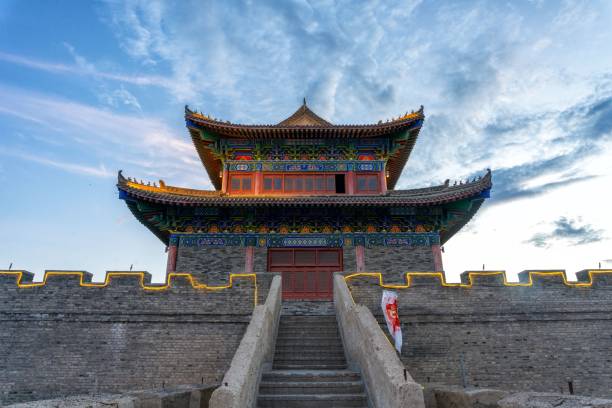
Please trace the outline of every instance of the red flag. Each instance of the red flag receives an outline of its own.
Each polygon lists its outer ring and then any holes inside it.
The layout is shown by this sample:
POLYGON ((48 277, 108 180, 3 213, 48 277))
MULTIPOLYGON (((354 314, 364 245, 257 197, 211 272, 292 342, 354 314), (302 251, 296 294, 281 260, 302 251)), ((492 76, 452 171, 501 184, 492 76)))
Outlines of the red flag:
POLYGON ((384 314, 388 329, 394 340, 397 351, 401 353, 402 343, 402 335, 398 312, 397 299, 397 293, 393 291, 383 290, 381 306, 384 314))

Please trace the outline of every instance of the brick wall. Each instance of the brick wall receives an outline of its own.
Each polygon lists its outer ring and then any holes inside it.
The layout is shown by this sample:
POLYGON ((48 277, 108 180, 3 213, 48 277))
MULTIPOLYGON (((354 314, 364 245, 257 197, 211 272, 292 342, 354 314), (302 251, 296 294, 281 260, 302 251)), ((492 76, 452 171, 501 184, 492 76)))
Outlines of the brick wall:
POLYGON ((254 247, 254 272, 267 272, 267 248, 261 247, 254 247))
MULTIPOLYGON (((558 392, 568 392, 568 381, 572 381, 575 394, 612 397, 612 274, 596 275, 592 287, 567 287, 559 275, 532 275, 533 287, 504 287, 502 276, 473 276, 474 287, 442 287, 437 279, 430 277, 412 278, 412 287, 399 290, 399 309, 404 341, 402 360, 415 380, 422 383, 431 382, 482 387, 494 387, 507 389, 558 392)), ((381 288, 369 277, 359 277, 348 282, 356 302, 367 305, 383 324, 380 307, 381 288)))
POLYGON ((432 249, 429 247, 372 247, 370 248, 365 248, 365 270, 369 271, 382 273, 386 281, 391 281, 396 282, 402 280, 403 274, 408 271, 434 271, 434 261, 432 249))
POLYGON ((355 247, 347 247, 343 248, 343 270, 347 272, 352 272, 356 271, 356 252, 355 247))
MULTIPOLYGON (((0 274, 0 404, 21 401, 101 391, 112 392, 193 383, 218 383, 226 371, 250 319, 254 304, 254 286, 251 279, 237 278, 232 288, 218 291, 195 289, 183 277, 173 280, 171 288, 161 291, 146 291, 141 288, 138 277, 114 277, 106 288, 79 287, 79 276, 49 276, 46 286, 31 288, 17 288, 15 276, 0 274)), ((265 298, 273 273, 257 276, 260 301, 265 298)))
POLYGON ((179 272, 184 272, 192 274, 204 282, 219 283, 225 282, 229 273, 240 273, 244 272, 246 251, 244 247, 214 247, 178 246, 176 270, 179 272))

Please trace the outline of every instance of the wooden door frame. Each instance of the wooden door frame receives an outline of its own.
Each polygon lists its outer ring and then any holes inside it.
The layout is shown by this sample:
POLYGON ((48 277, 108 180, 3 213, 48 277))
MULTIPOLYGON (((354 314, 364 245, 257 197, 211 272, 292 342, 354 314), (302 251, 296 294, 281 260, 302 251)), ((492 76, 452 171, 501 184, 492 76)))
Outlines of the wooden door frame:
MULTIPOLYGON (((294 272, 301 272, 305 273, 304 279, 308 279, 309 275, 314 277, 314 284, 315 288, 314 292, 309 292, 305 291, 301 292, 285 290, 287 280, 283 284, 283 299, 331 300, 333 296, 333 272, 343 272, 343 248, 313 247, 298 247, 284 248, 268 248, 267 253, 267 270, 271 272, 277 272, 282 274, 284 279, 289 279, 289 275, 294 280, 294 272), (315 265, 295 265, 295 252, 300 250, 308 250, 315 251, 315 265), (328 250, 338 254, 338 265, 321 266, 317 265, 319 262, 319 252, 328 250), (273 252, 291 252, 292 256, 292 260, 291 264, 276 266, 271 266, 271 257, 273 252), (318 285, 318 278, 317 274, 322 272, 329 274, 328 279, 328 291, 317 291, 318 285)), ((303 285, 306 286, 306 280, 303 285)))

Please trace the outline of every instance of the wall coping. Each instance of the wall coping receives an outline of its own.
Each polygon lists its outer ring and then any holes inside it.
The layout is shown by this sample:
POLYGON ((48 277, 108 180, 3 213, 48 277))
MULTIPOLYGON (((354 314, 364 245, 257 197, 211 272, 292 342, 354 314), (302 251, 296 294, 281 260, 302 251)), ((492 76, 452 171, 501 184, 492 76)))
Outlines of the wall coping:
POLYGON ((210 401, 210 408, 237 408, 254 407, 256 403, 260 377, 265 364, 272 362, 276 336, 281 312, 281 276, 275 276, 272 281, 265 304, 255 307, 248 327, 233 358, 229 369, 224 376, 220 387, 214 391, 210 401))
POLYGON ((131 279, 138 279, 140 288, 146 291, 165 291, 175 286, 174 283, 180 279, 186 280, 190 284, 192 288, 197 290, 218 291, 232 288, 236 280, 240 280, 244 279, 253 281, 254 287, 254 298, 255 306, 257 305, 258 294, 257 273, 230 273, 227 284, 215 285, 211 285, 202 283, 190 273, 184 273, 174 272, 166 274, 166 281, 162 283, 155 283, 151 282, 151 274, 145 271, 106 271, 105 280, 101 282, 92 282, 93 275, 89 272, 85 271, 55 270, 46 270, 42 281, 38 282, 33 282, 34 274, 28 271, 22 270, 8 271, 10 270, 0 270, 0 277, 5 276, 11 276, 15 277, 17 287, 24 289, 42 287, 59 278, 66 277, 75 277, 79 279, 78 286, 88 288, 104 288, 110 285, 112 281, 124 278, 131 279))
POLYGON ((464 288, 470 288, 481 285, 488 286, 492 283, 502 286, 513 287, 530 287, 543 282, 561 283, 568 287, 576 288, 583 287, 592 287, 598 276, 608 275, 612 278, 612 269, 582 270, 577 275, 578 280, 574 281, 568 280, 565 270, 527 270, 519 273, 519 282, 508 281, 506 271, 466 271, 461 274, 461 283, 447 282, 444 272, 404 272, 404 283, 385 283, 381 272, 361 272, 349 274, 343 277, 345 282, 364 279, 377 280, 377 285, 389 289, 405 289, 418 286, 415 281, 424 281, 437 282, 441 287, 464 288))
POLYGON ((425 408, 422 386, 415 382, 406 369, 369 309, 364 306, 355 304, 344 279, 340 274, 334 274, 334 302, 341 335, 348 359, 350 364, 357 366, 361 372, 372 403, 378 407, 398 408, 402 407, 425 408))

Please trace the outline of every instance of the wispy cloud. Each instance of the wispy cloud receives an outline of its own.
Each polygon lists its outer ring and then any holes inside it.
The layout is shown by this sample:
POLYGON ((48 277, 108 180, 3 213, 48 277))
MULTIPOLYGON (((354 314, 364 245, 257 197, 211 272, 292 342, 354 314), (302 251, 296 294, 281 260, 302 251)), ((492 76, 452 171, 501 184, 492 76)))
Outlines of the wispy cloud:
MULTIPOLYGON (((183 183, 192 182, 202 184, 202 169, 192 144, 186 135, 170 128, 157 118, 138 115, 120 114, 96 107, 45 94, 36 93, 0 84, 0 112, 30 121, 37 126, 33 130, 32 138, 41 126, 52 133, 56 139, 65 141, 73 150, 82 151, 84 155, 95 155, 100 158, 140 177, 168 177, 183 183)), ((90 174, 106 175, 105 169, 97 169, 90 174)), ((34 154, 21 157, 33 161, 34 154)), ((50 159, 46 164, 53 165, 50 159)), ((48 138, 49 132, 44 132, 48 138)))
POLYGON ((604 239, 603 230, 593 228, 592 225, 582 223, 582 220, 579 216, 578 219, 572 219, 565 217, 561 217, 553 223, 554 229, 550 232, 534 234, 527 242, 539 248, 548 248, 557 242, 563 242, 572 245, 583 245, 598 242, 604 239))
POLYGON ((68 45, 66 46, 77 60, 77 64, 69 64, 44 61, 26 56, 8 53, 0 51, 0 61, 18 65, 55 74, 87 76, 102 79, 110 80, 128 84, 144 86, 155 86, 165 88, 173 88, 170 80, 161 76, 137 75, 130 75, 111 73, 98 70, 93 64, 89 63, 76 53, 72 46, 68 45))
POLYGON ((72 173, 89 176, 108 178, 116 175, 115 173, 110 171, 102 164, 96 167, 72 163, 61 160, 55 160, 22 152, 7 150, 9 149, 0 148, 0 155, 6 155, 48 166, 72 173))

